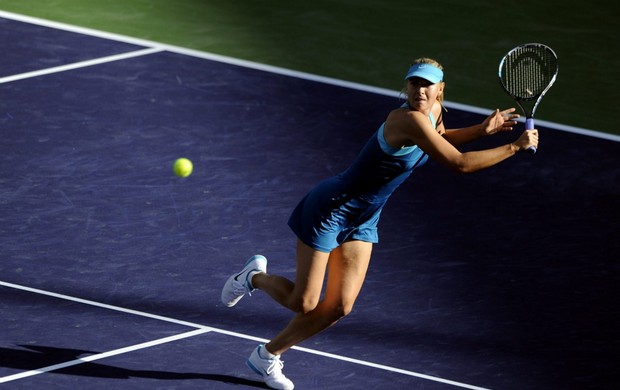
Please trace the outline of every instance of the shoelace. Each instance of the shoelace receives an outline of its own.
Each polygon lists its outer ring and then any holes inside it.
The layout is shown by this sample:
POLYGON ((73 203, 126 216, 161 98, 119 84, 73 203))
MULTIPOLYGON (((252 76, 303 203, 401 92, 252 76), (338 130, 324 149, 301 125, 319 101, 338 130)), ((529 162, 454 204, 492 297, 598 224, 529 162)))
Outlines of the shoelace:
POLYGON ((270 359, 271 363, 267 369, 266 371, 268 375, 272 375, 272 373, 275 374, 274 377, 278 377, 282 375, 282 371, 284 364, 285 363, 281 360, 276 358, 277 359, 270 359))

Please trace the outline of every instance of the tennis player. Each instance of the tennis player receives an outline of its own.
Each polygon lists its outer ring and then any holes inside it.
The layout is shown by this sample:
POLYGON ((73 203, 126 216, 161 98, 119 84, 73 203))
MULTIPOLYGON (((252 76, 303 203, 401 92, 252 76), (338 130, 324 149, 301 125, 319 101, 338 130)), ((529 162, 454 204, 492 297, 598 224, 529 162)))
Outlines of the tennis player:
POLYGON ((320 183, 301 200, 290 216, 289 226, 297 236, 296 275, 295 283, 283 277, 267 273, 267 258, 257 254, 248 260, 241 271, 230 276, 223 288, 221 298, 225 306, 232 307, 246 294, 259 289, 270 295, 275 301, 296 313, 288 325, 267 344, 256 346, 246 364, 262 377, 268 386, 275 389, 293 389, 295 384, 282 373, 283 365, 280 356, 293 346, 326 329, 351 312, 366 275, 374 242, 378 242, 377 226, 381 212, 390 195, 414 170, 422 166, 431 158, 459 173, 470 173, 490 167, 532 146, 538 147, 538 133, 536 129, 524 131, 515 142, 494 148, 462 153, 456 147, 481 137, 512 130, 518 116, 513 108, 493 112, 480 124, 466 128, 446 130, 442 120, 442 103, 445 84, 443 68, 436 60, 421 58, 415 61, 406 74, 406 103, 390 112, 386 120, 372 136, 351 166, 343 172, 320 183), (328 276, 324 297, 320 299, 326 271, 328 276))

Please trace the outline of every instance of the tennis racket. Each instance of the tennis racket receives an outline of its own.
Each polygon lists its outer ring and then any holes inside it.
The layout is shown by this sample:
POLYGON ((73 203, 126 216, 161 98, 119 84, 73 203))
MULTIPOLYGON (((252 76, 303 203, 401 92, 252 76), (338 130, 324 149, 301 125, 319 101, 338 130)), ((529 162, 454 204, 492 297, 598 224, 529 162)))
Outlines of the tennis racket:
MULTIPOLYGON (((555 81, 558 73, 558 61, 556 53, 548 46, 538 43, 528 43, 516 47, 509 51, 502 59, 499 66, 499 79, 503 88, 517 103, 526 117, 525 126, 526 130, 534 129, 534 114, 543 97, 555 81)), ((527 150, 532 154, 536 153, 536 148, 532 146, 527 150)))

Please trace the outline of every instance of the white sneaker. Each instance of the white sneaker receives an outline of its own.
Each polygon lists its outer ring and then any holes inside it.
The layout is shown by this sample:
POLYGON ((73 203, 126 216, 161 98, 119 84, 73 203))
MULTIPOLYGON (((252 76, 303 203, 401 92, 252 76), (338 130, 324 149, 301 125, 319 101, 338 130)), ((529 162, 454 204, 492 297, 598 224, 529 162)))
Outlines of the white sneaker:
POLYGON ((259 255, 255 255, 248 260, 244 266, 243 270, 239 273, 234 274, 226 281, 221 294, 221 301, 228 307, 233 307, 246 293, 250 293, 255 290, 251 284, 251 276, 258 272, 262 272, 266 273, 267 269, 267 259, 263 256, 259 255))
POLYGON ((273 389, 286 390, 290 390, 294 389, 294 385, 292 381, 285 377, 282 372, 283 366, 283 361, 281 361, 279 355, 271 359, 263 359, 260 354, 261 349, 264 349, 264 345, 259 345, 253 352, 246 362, 247 366, 255 372, 263 377, 263 379, 268 386, 273 389))

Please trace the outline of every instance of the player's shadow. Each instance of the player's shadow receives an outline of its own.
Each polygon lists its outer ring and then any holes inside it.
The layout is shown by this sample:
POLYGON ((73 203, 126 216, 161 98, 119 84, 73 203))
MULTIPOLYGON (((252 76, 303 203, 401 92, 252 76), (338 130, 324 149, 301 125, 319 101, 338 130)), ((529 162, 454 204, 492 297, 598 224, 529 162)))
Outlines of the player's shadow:
MULTIPOLYGON (((91 377, 120 379, 141 378, 164 380, 205 380, 246 386, 258 388, 268 388, 264 383, 227 375, 200 373, 183 373, 166 371, 134 370, 97 363, 88 362, 56 370, 50 372, 58 374, 91 377)), ((0 348, 0 367, 22 370, 34 370, 78 359, 81 355, 91 355, 97 352, 83 350, 38 346, 19 345, 26 349, 16 349, 0 348)))

